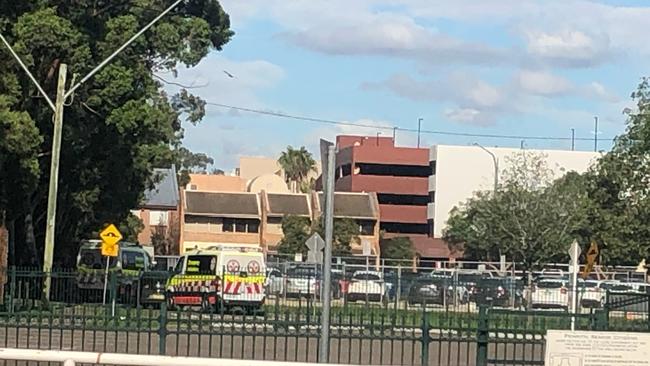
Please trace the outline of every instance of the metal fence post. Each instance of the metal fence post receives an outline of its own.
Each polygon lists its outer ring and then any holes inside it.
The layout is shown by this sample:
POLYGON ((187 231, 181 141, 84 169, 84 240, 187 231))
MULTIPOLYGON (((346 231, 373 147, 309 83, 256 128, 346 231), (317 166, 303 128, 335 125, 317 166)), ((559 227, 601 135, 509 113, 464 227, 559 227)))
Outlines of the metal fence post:
POLYGON ((10 313, 13 313, 14 309, 14 300, 16 295, 15 290, 16 292, 16 267, 11 265, 10 270, 10 276, 9 297, 9 309, 8 309, 10 313))
POLYGON ((479 313, 477 333, 477 341, 476 366, 487 366, 488 343, 489 339, 488 318, 488 308, 483 305, 479 305, 479 313))
POLYGON ((599 330, 604 331, 610 330, 609 329, 609 316, 610 308, 609 304, 610 300, 610 293, 608 289, 605 293, 605 300, 600 313, 599 330))
POLYGON ((422 310, 423 308, 422 315, 422 321, 421 332, 422 330, 421 343, 422 350, 421 355, 421 366, 427 366, 429 362, 429 348, 431 340, 430 333, 430 327, 427 315, 426 309, 426 305, 423 305, 422 310))
POLYGON ((160 304, 159 323, 158 328, 159 348, 158 346, 159 355, 166 355, 166 348, 167 326, 167 299, 160 304))

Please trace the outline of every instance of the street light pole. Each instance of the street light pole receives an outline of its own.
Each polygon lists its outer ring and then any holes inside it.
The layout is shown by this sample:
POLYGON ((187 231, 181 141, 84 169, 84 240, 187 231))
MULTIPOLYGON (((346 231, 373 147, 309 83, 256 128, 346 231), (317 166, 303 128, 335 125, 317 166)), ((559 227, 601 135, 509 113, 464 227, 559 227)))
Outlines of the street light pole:
MULTIPOLYGON (((52 267, 54 248, 54 241, 56 229, 56 205, 58 190, 58 179, 61 139, 61 135, 63 123, 63 112, 65 100, 73 94, 81 85, 87 81, 127 47, 136 39, 150 28, 164 16, 184 0, 177 0, 161 13, 92 70, 81 80, 66 92, 65 88, 67 65, 60 64, 56 103, 53 103, 40 85, 4 37, 0 33, 0 39, 9 50, 12 55, 16 60, 54 111, 54 127, 48 196, 45 241, 43 263, 43 271, 47 273, 51 271, 52 267)), ((43 300, 49 300, 51 279, 46 274, 43 288, 43 300)))
POLYGON ((594 152, 597 152, 598 146, 598 116, 595 116, 594 119, 595 123, 594 130, 594 152))
POLYGON ((474 143, 473 145, 478 147, 489 154, 492 158, 494 166, 494 191, 495 195, 498 189, 498 181, 499 179, 498 174, 499 176, 498 170, 499 172, 498 161, 496 155, 489 150, 478 143, 474 143))
POLYGON ((421 123, 423 119, 424 118, 418 118, 418 123, 417 140, 417 148, 421 147, 420 146, 420 141, 421 127, 421 123))

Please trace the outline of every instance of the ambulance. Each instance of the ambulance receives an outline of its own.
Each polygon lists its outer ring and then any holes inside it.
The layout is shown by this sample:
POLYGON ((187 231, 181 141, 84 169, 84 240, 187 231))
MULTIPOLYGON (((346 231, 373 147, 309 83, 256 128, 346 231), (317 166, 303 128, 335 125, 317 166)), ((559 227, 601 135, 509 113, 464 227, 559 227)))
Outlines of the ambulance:
POLYGON ((205 310, 217 309, 222 306, 227 309, 238 307, 248 310, 258 309, 263 305, 265 298, 266 267, 264 254, 259 247, 244 246, 229 244, 223 244, 188 251, 181 256, 167 285, 168 305, 173 308, 179 306, 199 306, 205 310))

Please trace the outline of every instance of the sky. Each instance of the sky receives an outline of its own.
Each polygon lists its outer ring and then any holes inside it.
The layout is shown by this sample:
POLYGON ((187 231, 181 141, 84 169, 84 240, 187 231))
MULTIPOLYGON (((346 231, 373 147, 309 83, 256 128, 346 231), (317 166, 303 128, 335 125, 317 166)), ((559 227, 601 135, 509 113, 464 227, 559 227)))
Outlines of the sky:
POLYGON ((318 158, 319 138, 333 140, 338 134, 352 134, 392 136, 394 126, 398 146, 416 146, 418 118, 422 118, 421 146, 440 144, 499 146, 559 149, 571 149, 571 129, 575 130, 577 150, 594 150, 594 117, 598 117, 598 150, 610 149, 611 139, 625 130, 626 117, 622 110, 635 106, 629 96, 647 73, 650 48, 646 33, 650 10, 648 1, 520 0, 221 0, 222 7, 230 16, 234 37, 221 51, 214 51, 194 68, 179 70, 176 82, 193 87, 190 91, 208 102, 205 119, 196 126, 186 125, 184 144, 193 151, 206 153, 214 159, 214 167, 229 171, 236 167, 240 155, 277 157, 287 146, 306 146, 318 158), (224 107, 215 104, 348 123, 340 125, 273 116, 224 107), (496 138, 467 134, 517 136, 513 138, 496 138), (535 139, 531 137, 549 137, 561 139, 535 139))

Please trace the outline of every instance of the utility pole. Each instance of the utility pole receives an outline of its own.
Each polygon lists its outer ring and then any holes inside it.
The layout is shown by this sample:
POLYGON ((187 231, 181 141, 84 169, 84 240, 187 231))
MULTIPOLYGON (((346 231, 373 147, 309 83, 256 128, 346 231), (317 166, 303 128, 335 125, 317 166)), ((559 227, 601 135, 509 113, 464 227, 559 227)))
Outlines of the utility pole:
MULTIPOLYGON (((58 191, 58 169, 59 165, 64 102, 69 97, 83 84, 87 81, 134 41, 174 8, 185 0, 177 0, 168 7, 97 66, 82 79, 65 92, 65 84, 67 68, 65 64, 60 64, 56 103, 54 104, 23 62, 3 36, 0 33, 0 39, 8 49, 53 110, 55 123, 52 146, 52 154, 50 179, 49 183, 45 241, 44 246, 43 272, 47 273, 51 272, 53 258, 56 227, 56 203, 58 191)), ((49 300, 51 280, 46 274, 43 289, 43 300, 49 300)))
POLYGON ((598 146, 598 116, 595 116, 594 119, 595 123, 594 132, 594 152, 597 152, 598 146))
POLYGON ((571 151, 575 151, 575 129, 573 128, 571 128, 571 151))
POLYGON ((424 118, 418 118, 418 123, 417 140, 417 148, 421 147, 420 146, 420 141, 421 127, 421 123, 423 119, 424 118))
MULTIPOLYGON (((46 232, 45 235, 45 243, 54 243, 55 231, 59 167, 62 129, 65 97, 64 98, 67 69, 67 65, 63 63, 59 65, 59 73, 55 106, 51 163, 48 196, 46 232)), ((51 281, 51 277, 46 273, 52 269, 53 255, 54 248, 53 245, 45 245, 44 256, 43 269, 45 273, 44 299, 49 299, 49 292, 51 281)))
POLYGON ((319 363, 327 363, 329 360, 329 339, 330 323, 331 279, 332 246, 333 238, 333 224, 334 202, 334 183, 335 161, 335 145, 329 145, 328 150, 327 181, 325 195, 326 204, 325 207, 325 239, 323 271, 322 294, 321 334, 319 342, 319 355, 318 359, 319 363))

